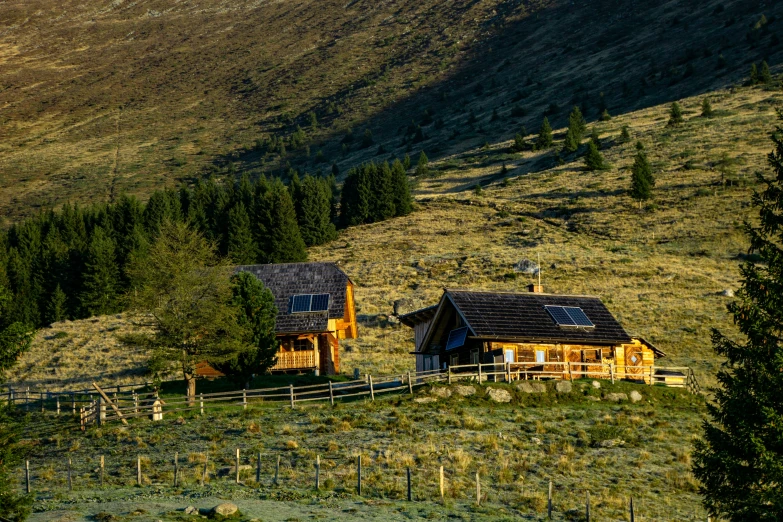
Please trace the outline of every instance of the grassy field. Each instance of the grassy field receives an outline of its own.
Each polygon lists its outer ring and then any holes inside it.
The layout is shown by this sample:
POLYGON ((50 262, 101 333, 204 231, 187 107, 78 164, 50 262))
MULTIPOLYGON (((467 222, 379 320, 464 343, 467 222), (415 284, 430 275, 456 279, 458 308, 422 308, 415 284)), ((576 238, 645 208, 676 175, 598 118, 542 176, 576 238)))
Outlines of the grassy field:
POLYGON ((595 119, 602 105, 619 114, 723 87, 746 76, 752 63, 766 59, 776 69, 781 63, 783 44, 777 36, 783 15, 781 4, 741 0, 686 2, 603 0, 597 4, 556 1, 348 2, 301 0, 278 2, 195 0, 188 3, 66 0, 34 0, 0 5, 0 225, 66 201, 93 202, 130 192, 145 199, 152 190, 212 174, 230 177, 233 170, 280 175, 287 163, 313 172, 337 162, 342 171, 365 160, 426 150, 431 157, 441 157, 512 137, 524 125, 535 131, 545 112, 559 127, 573 104, 584 105, 589 119, 595 119), (257 148, 256 141, 274 135, 289 137, 299 124, 307 135, 304 143, 282 155, 257 148), (424 129, 420 140, 405 131, 411 125, 424 129), (373 145, 361 146, 364 131, 372 131, 373 145), (342 144, 349 129, 354 129, 354 142, 342 144))
POLYGON ((439 385, 420 389, 413 396, 403 395, 329 405, 305 405, 294 410, 281 405, 251 404, 247 411, 235 406, 208 410, 204 418, 195 413, 171 414, 159 423, 140 418, 127 427, 117 424, 90 428, 86 434, 58 429, 52 415, 46 423, 36 415, 27 433, 42 433, 33 440, 32 478, 37 500, 33 520, 81 520, 99 513, 114 515, 110 520, 192 520, 180 511, 189 505, 212 508, 221 499, 234 499, 245 513, 244 519, 276 520, 389 518, 397 520, 418 518, 480 520, 545 519, 547 481, 553 480, 555 520, 582 520, 585 492, 590 491, 592 514, 597 519, 627 520, 627 502, 632 495, 640 518, 646 520, 702 520, 704 516, 689 467, 691 442, 703 411, 703 400, 682 390, 604 382, 599 390, 588 381, 576 381, 571 393, 557 394, 551 382, 545 394, 527 394, 508 384, 439 385), (510 404, 494 403, 486 397, 487 388, 504 389, 512 395, 510 404), (641 402, 611 403, 607 394, 641 392, 641 402), (357 455, 363 459, 363 496, 355 495, 357 455), (405 472, 412 468, 414 503, 405 501, 405 472), (445 504, 438 501, 438 467, 445 469, 445 504), (241 486, 234 485, 235 448, 241 449, 241 486), (322 490, 314 492, 314 460, 320 455, 322 490), (65 459, 72 458, 74 491, 67 492, 65 459), (173 487, 173 454, 178 451, 181 473, 178 488, 173 487), (479 473, 482 486, 482 506, 475 507, 475 472, 479 473), (136 487, 136 456, 142 457, 143 487, 136 487), (105 487, 99 487, 98 460, 105 455, 105 487), (277 457, 282 459, 279 485, 272 484, 277 457), (258 453, 261 457, 261 482, 254 481, 258 453), (205 487, 200 485, 205 461, 210 472, 205 487), (462 397, 468 385, 475 394, 462 397))

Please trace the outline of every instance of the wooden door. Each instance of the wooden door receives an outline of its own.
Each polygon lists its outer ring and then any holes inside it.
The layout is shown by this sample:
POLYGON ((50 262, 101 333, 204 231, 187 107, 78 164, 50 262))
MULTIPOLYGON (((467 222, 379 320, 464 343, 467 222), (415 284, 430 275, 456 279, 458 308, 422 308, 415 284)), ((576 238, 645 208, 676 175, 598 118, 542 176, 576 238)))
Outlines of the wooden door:
POLYGON ((644 372, 643 360, 642 347, 635 345, 626 345, 625 350, 625 370, 631 379, 643 378, 643 370, 644 372))

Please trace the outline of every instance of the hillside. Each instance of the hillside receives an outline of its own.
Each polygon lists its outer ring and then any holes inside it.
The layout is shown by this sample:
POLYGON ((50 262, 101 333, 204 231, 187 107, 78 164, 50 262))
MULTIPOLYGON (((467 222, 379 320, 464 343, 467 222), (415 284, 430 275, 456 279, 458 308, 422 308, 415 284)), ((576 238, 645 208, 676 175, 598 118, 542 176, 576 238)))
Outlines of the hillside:
MULTIPOLYGON (((445 286, 521 291, 534 277, 514 269, 520 261, 542 259, 542 281, 547 291, 600 295, 628 331, 649 339, 668 354, 663 364, 693 366, 702 384, 711 384, 718 362, 709 339, 711 327, 733 331, 725 306, 732 298, 720 294, 738 289, 738 266, 748 248, 740 224, 755 217, 749 199, 757 184, 754 174, 767 172, 766 159, 775 122, 774 108, 783 102, 783 92, 744 87, 710 93, 715 117, 700 117, 701 96, 682 100, 686 121, 681 127, 667 127, 668 105, 661 105, 619 116, 598 125, 609 170, 584 172, 581 158, 564 156, 562 165, 554 165, 553 151, 509 153, 506 141, 447 157, 431 165, 431 175, 417 183, 418 209, 410 216, 348 229, 334 242, 310 250, 310 259, 337 261, 355 282, 360 339, 343 343, 343 370, 382 373, 406 371, 412 366, 412 332, 394 319, 395 301, 400 314, 436 302, 445 286), (645 144, 657 177, 653 200, 640 209, 626 194, 637 140, 645 144), (620 144, 621 127, 628 126, 632 141, 620 144), (551 166, 531 174, 531 164, 551 166), (505 182, 500 172, 504 162, 509 170, 505 182), (479 196, 473 188, 477 183, 485 186, 479 196)), ((58 324, 39 332, 35 344, 13 372, 12 381, 46 389, 85 388, 93 378, 110 385, 140 380, 137 356, 123 352, 122 358, 105 359, 104 353, 115 353, 113 335, 128 325, 122 317, 110 317, 58 324)))
POLYGON ((783 5, 757 0, 678 2, 607 0, 596 2, 521 1, 399 2, 274 2, 198 0, 187 2, 100 0, 0 2, 0 214, 5 222, 66 201, 91 202, 130 192, 144 198, 154 189, 208 175, 247 170, 253 173, 282 174, 287 166, 314 171, 336 162, 341 170, 378 155, 425 151, 436 158, 512 137, 522 123, 534 131, 545 111, 561 126, 571 104, 582 103, 591 119, 604 104, 613 115, 716 89, 745 77, 751 62, 766 59, 774 68, 781 63, 782 45, 778 35, 783 5), (283 154, 264 145, 267 136, 291 137, 299 124, 306 135, 283 154), (361 146, 366 129, 372 131, 372 146, 361 146), (348 129, 353 128, 354 140, 341 146, 348 129))

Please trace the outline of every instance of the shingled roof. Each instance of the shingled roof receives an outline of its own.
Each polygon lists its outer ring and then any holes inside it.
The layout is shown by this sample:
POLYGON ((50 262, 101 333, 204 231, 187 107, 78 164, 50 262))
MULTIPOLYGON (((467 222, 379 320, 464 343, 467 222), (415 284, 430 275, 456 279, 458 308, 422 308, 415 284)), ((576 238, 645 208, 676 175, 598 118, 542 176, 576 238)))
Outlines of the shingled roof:
POLYGON ((631 341, 630 337, 598 297, 562 295, 538 293, 512 293, 467 291, 446 289, 444 296, 452 302, 468 324, 475 337, 487 339, 514 339, 531 341, 552 342, 626 343, 631 341), (580 328, 560 328, 545 309, 546 305, 577 307, 582 309, 596 327, 588 329, 580 328))
POLYGON ((274 296, 278 312, 276 323, 277 334, 294 333, 319 332, 328 331, 328 319, 345 317, 346 289, 351 280, 336 264, 328 262, 315 262, 313 263, 298 263, 247 265, 235 267, 237 272, 243 271, 250 272, 264 283, 274 296), (292 296, 300 294, 330 294, 329 309, 325 312, 291 313, 292 296))

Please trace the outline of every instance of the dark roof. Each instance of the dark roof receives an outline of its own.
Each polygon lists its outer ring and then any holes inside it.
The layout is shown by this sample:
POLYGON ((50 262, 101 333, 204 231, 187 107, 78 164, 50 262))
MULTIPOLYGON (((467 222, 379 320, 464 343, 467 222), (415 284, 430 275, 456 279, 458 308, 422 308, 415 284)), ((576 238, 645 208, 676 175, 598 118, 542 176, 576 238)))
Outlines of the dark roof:
POLYGON ((438 306, 437 304, 421 309, 417 310, 398 316, 401 323, 412 328, 417 324, 431 320, 437 310, 438 306))
POLYGON ((250 265, 236 267, 236 271, 248 271, 261 280, 274 296, 278 312, 276 324, 277 334, 288 333, 322 332, 328 330, 328 318, 341 318, 345 316, 346 289, 351 280, 336 264, 327 262, 316 262, 312 263, 297 263, 250 265), (330 294, 329 308, 327 312, 290 313, 292 296, 300 294, 330 294))
POLYGON ((445 294, 454 304, 474 333, 476 337, 488 339, 513 339, 558 342, 626 343, 631 341, 630 337, 597 296, 577 296, 535 293, 510 293, 446 290, 445 294), (544 308, 547 305, 571 306, 581 308, 594 324, 596 328, 562 328, 557 326, 544 308))

